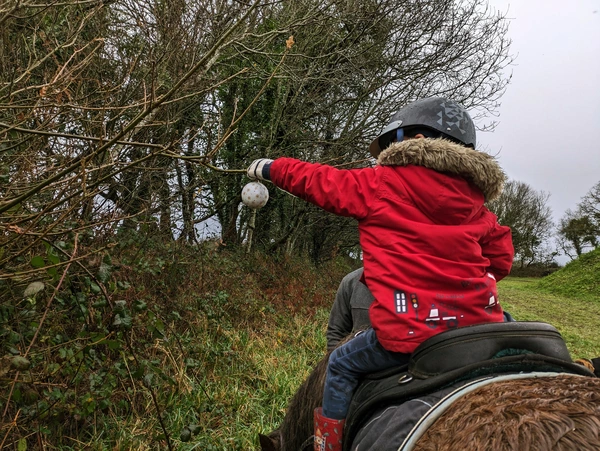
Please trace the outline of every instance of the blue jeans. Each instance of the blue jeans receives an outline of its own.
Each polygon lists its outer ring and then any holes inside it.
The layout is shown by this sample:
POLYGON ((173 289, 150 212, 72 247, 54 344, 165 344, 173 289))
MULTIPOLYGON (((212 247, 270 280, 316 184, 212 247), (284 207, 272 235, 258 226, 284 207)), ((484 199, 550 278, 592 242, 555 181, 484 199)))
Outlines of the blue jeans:
POLYGON ((514 322, 516 321, 512 316, 511 314, 505 311, 503 311, 504 317, 504 322, 514 322))
POLYGON ((378 341, 374 330, 370 328, 334 350, 331 354, 329 359, 325 383, 323 402, 323 416, 330 418, 340 420, 346 417, 351 401, 352 395, 358 384, 361 377, 368 373, 381 371, 393 367, 407 364, 411 354, 398 353, 385 350, 378 341))

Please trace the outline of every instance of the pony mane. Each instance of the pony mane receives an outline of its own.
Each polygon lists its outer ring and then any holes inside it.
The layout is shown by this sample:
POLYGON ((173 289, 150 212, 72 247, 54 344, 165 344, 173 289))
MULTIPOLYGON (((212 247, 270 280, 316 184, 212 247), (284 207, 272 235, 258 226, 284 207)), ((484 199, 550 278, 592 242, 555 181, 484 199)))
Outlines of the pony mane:
POLYGON ((505 381, 491 384, 481 388, 459 399, 427 430, 414 447, 414 451, 423 451, 465 449, 465 443, 470 444, 468 449, 492 451, 524 450, 549 451, 590 450, 600 449, 600 379, 569 375, 562 375, 556 377, 505 381))

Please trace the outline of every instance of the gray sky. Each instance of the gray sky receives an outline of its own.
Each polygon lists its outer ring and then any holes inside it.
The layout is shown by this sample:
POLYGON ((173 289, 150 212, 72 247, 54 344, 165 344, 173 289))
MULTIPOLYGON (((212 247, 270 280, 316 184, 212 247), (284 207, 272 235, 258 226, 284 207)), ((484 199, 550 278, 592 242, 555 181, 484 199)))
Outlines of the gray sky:
POLYGON ((510 19, 509 37, 512 41, 511 53, 516 56, 515 64, 509 68, 514 76, 500 102, 498 125, 494 132, 478 134, 478 148, 498 156, 500 162, 510 179, 527 183, 536 190, 551 193, 549 203, 556 221, 569 209, 575 209, 577 203, 600 179, 600 0, 490 0, 490 5, 501 11, 507 11, 510 19))

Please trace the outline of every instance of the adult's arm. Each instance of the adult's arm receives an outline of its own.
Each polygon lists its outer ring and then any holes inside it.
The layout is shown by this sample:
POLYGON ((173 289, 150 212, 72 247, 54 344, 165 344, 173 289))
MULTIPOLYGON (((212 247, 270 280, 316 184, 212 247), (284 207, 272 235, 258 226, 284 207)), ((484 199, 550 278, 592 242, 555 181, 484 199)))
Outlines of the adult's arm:
POLYGON ((360 281, 363 271, 362 267, 346 275, 340 284, 331 311, 327 331, 327 346, 329 350, 333 349, 341 340, 346 338, 350 333, 370 326, 369 312, 369 308, 374 298, 372 294, 364 284, 360 281))
POLYGON ((327 340, 327 346, 328 350, 334 349, 340 341, 350 334, 352 330, 352 318, 350 302, 354 283, 353 276, 353 272, 343 278, 338 288, 332 308, 330 312, 329 320, 326 334, 327 340))

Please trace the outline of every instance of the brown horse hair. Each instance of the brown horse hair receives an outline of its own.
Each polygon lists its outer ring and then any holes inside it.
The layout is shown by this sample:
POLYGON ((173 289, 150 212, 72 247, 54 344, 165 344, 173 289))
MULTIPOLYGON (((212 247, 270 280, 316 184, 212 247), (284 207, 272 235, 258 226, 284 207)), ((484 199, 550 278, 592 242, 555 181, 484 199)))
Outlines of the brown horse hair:
POLYGON ((503 381, 485 386, 457 400, 448 409, 424 434, 417 442, 414 451, 476 450, 495 451, 522 450, 543 451, 600 450, 600 379, 570 375, 503 381))

